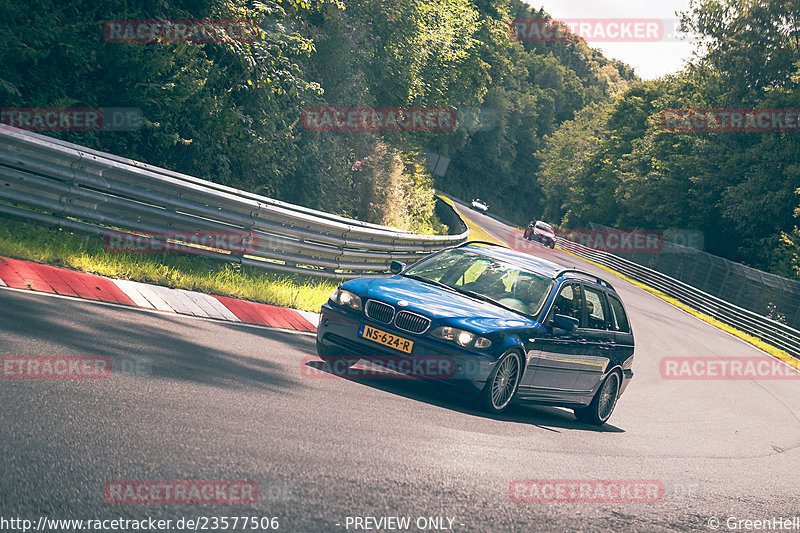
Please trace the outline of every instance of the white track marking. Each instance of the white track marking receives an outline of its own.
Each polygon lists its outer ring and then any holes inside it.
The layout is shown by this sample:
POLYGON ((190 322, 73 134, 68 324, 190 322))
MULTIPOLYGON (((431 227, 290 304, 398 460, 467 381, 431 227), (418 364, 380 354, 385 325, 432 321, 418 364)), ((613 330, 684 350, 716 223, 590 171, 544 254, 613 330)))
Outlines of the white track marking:
POLYGON ((141 284, 137 284, 137 289, 141 295, 145 297, 152 306, 156 309, 163 311, 176 312, 158 293, 153 290, 154 286, 139 283, 141 284))
POLYGON ((205 294, 199 293, 192 293, 195 294, 202 294, 203 297, 207 298, 207 302, 211 307, 215 309, 217 313, 221 315, 225 320, 236 322, 241 322, 241 320, 220 301, 213 296, 205 294))
POLYGON ((110 279, 110 280, 131 299, 138 307, 149 308, 156 308, 138 291, 138 285, 143 285, 136 282, 125 280, 110 279))
POLYGON ((309 322, 315 327, 319 327, 318 326, 320 319, 320 314, 316 313, 309 312, 305 311, 298 310, 294 311, 299 314, 309 322))
POLYGON ((177 313, 205 317, 210 317, 204 310, 185 295, 173 289, 157 286, 152 286, 150 288, 172 307, 177 313))

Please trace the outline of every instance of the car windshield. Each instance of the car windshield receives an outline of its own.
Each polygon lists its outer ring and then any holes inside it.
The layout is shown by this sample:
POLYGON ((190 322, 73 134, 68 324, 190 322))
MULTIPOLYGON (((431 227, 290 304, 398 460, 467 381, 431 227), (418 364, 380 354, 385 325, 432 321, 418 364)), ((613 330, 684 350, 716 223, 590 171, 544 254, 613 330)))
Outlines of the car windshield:
POLYGON ((457 291, 488 299, 501 306, 529 316, 538 315, 553 285, 552 280, 508 262, 496 259, 471 251, 458 248, 439 253, 432 256, 405 272, 407 276, 421 279, 445 286, 457 291))
POLYGON ((536 223, 536 228, 550 232, 554 232, 553 228, 549 225, 546 223, 540 221, 536 223))

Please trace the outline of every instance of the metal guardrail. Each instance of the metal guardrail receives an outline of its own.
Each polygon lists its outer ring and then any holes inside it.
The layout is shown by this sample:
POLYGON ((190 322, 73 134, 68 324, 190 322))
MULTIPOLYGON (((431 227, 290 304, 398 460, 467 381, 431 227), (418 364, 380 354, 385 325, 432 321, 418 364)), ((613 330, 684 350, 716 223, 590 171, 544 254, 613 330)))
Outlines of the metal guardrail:
MULTIPOLYGON (((203 251, 208 257, 271 270, 340 279, 385 273, 391 260, 414 261, 434 251, 466 241, 469 231, 454 211, 450 218, 460 223, 458 235, 425 236, 341 217, 264 197, 165 169, 22 130, 1 126, 0 136, 0 213, 96 235, 103 235, 114 229, 147 236, 170 231, 192 232, 237 231, 249 235, 243 254, 203 251)), ((574 254, 610 268, 659 290, 683 303, 800 358, 800 331, 725 301, 663 274, 609 253, 592 249, 558 237, 559 246, 574 254)))
MULTIPOLYGON (((671 242, 665 233, 662 247, 649 253, 616 252, 618 256, 681 281, 697 289, 743 308, 796 328, 800 328, 800 280, 791 279, 767 272, 711 254, 700 249, 671 242)), ((618 232, 618 230, 590 222, 593 230, 618 232)))
POLYGON ((556 240, 559 247, 577 256, 605 266, 656 289, 673 298, 709 316, 758 338, 766 343, 783 350, 795 358, 800 358, 800 331, 784 324, 735 305, 661 273, 610 253, 593 249, 558 236, 556 240))
POLYGON ((341 279, 386 273, 392 260, 415 261, 434 251, 466 241, 469 231, 456 213, 458 234, 429 236, 358 221, 290 204, 172 171, 15 128, 1 126, 0 135, 0 213, 96 235, 104 235, 113 230, 150 237, 171 231, 201 235, 209 232, 230 231, 245 234, 243 254, 204 250, 204 256, 277 271, 341 279))

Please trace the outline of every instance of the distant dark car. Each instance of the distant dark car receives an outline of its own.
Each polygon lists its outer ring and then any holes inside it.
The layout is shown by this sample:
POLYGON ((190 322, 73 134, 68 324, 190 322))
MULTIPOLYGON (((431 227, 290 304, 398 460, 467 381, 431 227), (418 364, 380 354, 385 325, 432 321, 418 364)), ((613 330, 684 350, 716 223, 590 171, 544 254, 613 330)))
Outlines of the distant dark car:
POLYGON ((390 277, 353 279, 342 284, 322 307, 317 337, 317 354, 334 368, 348 369, 362 358, 408 374, 446 384, 477 397, 484 408, 493 413, 503 412, 513 400, 572 408, 578 420, 600 425, 609 419, 618 399, 632 378, 634 339, 625 310, 612 286, 596 276, 489 243, 471 242, 433 254, 408 267, 395 260, 390 277), (436 374, 427 373, 433 360, 436 374))
POLYGON ((487 212, 489 209, 488 204, 485 202, 479 199, 475 199, 471 202, 471 206, 475 209, 482 210, 480 211, 487 212))
POLYGON ((524 232, 524 238, 532 241, 535 240, 551 248, 551 249, 555 247, 555 230, 547 223, 540 221, 531 222, 524 232))

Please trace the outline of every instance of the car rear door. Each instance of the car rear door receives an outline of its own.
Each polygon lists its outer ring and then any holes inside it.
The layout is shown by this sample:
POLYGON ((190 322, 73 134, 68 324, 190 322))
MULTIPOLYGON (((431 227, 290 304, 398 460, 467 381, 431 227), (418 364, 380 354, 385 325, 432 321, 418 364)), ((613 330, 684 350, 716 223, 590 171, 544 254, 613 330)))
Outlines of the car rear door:
MULTIPOLYGON (((528 393, 539 396, 574 390, 577 369, 583 364, 582 347, 583 339, 579 327, 570 332, 553 327, 550 332, 541 337, 533 339, 528 352, 526 372, 520 385, 521 395, 528 393)), ((547 316, 546 323, 550 323, 554 314, 564 314, 581 320, 583 306, 581 284, 570 282, 563 284, 547 316)))
POLYGON ((609 330, 609 306, 606 299, 605 291, 595 287, 584 285, 584 318, 582 322, 580 347, 581 353, 581 362, 577 366, 575 386, 576 391, 588 392, 593 390, 600 382, 614 355, 615 334, 609 330))

